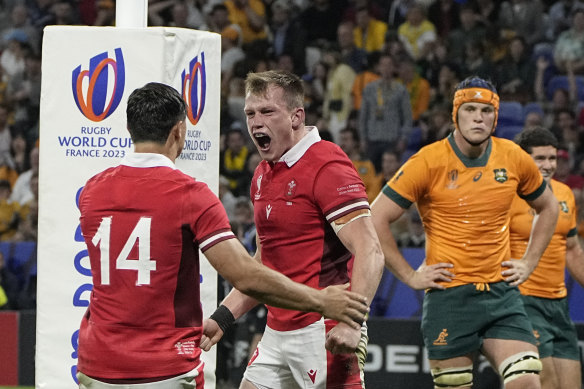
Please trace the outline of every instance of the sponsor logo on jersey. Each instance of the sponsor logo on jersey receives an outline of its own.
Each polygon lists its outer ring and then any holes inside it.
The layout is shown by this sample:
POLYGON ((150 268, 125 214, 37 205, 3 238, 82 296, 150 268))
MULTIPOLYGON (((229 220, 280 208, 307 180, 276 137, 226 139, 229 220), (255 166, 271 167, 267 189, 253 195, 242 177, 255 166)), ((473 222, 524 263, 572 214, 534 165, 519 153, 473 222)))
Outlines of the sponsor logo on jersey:
POLYGON ((308 371, 307 372, 307 373, 312 383, 314 384, 315 382, 317 371, 317 370, 310 369, 312 370, 308 371))
POLYGON ((559 203, 561 211, 565 213, 567 213, 569 212, 569 208, 566 201, 560 201, 559 203))
POLYGON ((473 181, 476 182, 482 177, 482 172, 478 172, 473 178, 473 181))
POLYGON ((89 60, 89 70, 82 70, 81 64, 72 71, 72 91, 74 100, 80 112, 88 119, 95 122, 99 122, 110 116, 117 108, 121 100, 124 91, 125 81, 125 68, 123 54, 121 48, 114 49, 115 59, 109 57, 107 51, 96 55, 89 60), (87 77, 87 82, 85 91, 83 83, 87 77))
POLYGON ((500 168, 502 169, 495 169, 493 170, 494 174, 494 178, 497 182, 502 183, 506 182, 508 179, 507 172, 505 168, 500 168))
POLYGON ((206 95, 206 81, 205 60, 204 51, 200 55, 200 62, 199 60, 199 56, 195 56, 189 63, 188 69, 184 69, 181 74, 182 88, 182 96, 187 105, 187 116, 189 120, 193 125, 197 124, 203 113, 205 105, 206 95))
POLYGON ((266 207, 266 219, 269 219, 270 214, 272 210, 272 207, 269 203, 266 207))
POLYGON ((446 328, 444 328, 440 333, 436 339, 435 341, 434 339, 433 345, 439 346, 443 346, 448 344, 446 338, 448 337, 448 333, 446 328))

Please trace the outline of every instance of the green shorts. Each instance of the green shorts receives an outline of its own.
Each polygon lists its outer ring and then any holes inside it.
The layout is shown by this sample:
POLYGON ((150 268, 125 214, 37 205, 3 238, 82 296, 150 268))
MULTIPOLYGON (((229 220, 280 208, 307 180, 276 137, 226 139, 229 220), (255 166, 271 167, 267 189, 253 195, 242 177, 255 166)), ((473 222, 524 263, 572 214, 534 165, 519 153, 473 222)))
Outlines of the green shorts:
POLYGON ((540 358, 551 357, 575 360, 580 361, 580 351, 578 345, 578 339, 576 330, 574 325, 570 318, 567 298, 555 299, 542 298, 531 296, 522 296, 526 312, 532 324, 537 342, 540 358))
POLYGON ((425 345, 428 351, 429 359, 442 360, 462 356, 480 350, 484 339, 489 338, 518 340, 536 344, 531 325, 523 306, 519 291, 516 287, 511 287, 505 282, 489 284, 482 292, 474 283, 440 290, 431 290, 424 296, 422 320, 422 333, 425 345))

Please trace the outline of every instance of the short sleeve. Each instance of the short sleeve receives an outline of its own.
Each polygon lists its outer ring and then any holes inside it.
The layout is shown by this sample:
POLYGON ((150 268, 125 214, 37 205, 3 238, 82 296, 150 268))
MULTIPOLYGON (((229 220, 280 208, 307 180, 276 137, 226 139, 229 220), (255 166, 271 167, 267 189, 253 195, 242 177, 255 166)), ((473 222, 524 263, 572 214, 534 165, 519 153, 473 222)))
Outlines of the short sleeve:
POLYGON ((423 156, 418 153, 412 156, 387 183, 383 189, 383 193, 392 200, 405 209, 409 208, 413 203, 418 201, 425 194, 429 184, 430 169, 427 162, 423 156))
POLYGON ((350 160, 335 161, 325 164, 316 177, 314 188, 314 197, 319 207, 323 212, 326 218, 329 223, 349 213, 359 209, 369 209, 368 197, 363 183, 350 160))
POLYGON ((546 184, 543 178, 531 156, 522 151, 516 153, 519 159, 519 178, 518 193, 520 197, 526 200, 531 201, 536 199, 544 192, 546 184))
POLYGON ((199 247, 203 252, 218 243, 225 240, 235 238, 233 233, 225 210, 219 199, 210 190, 206 185, 202 185, 199 190, 192 190, 190 198, 193 203, 193 211, 191 217, 193 221, 191 225, 195 236, 194 240, 198 243, 199 247))

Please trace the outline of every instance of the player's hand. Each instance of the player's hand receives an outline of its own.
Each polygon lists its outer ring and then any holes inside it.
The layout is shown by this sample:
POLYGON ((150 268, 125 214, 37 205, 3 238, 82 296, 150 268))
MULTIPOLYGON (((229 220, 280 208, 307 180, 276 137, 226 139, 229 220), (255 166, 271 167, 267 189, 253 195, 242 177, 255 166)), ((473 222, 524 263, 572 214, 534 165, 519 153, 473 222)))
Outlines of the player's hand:
POLYGON ((359 344, 361 337, 361 329, 356 329, 343 323, 339 323, 326 334, 326 339, 325 348, 334 354, 351 353, 355 352, 359 344))
POLYGON ((215 345, 222 337, 224 333, 218 325, 216 321, 209 318, 204 320, 203 327, 203 334, 201 339, 200 348, 205 351, 209 351, 213 345, 215 345))
POLYGON ((420 267, 415 271, 407 283, 410 287, 416 290, 421 290, 430 288, 439 289, 445 289, 445 286, 437 282, 451 282, 455 276, 449 269, 454 266, 450 263, 440 263, 428 266, 424 261, 420 267))
POLYGON ((510 260, 502 262, 502 266, 508 269, 501 271, 505 281, 509 283, 512 286, 517 286, 524 282, 529 276, 533 270, 529 264, 527 260, 522 259, 520 260, 510 260))
POLYGON ((346 284, 329 286, 320 291, 323 296, 323 316, 346 324, 356 329, 360 329, 365 317, 369 310, 366 297, 354 292, 348 291, 349 283, 346 284))

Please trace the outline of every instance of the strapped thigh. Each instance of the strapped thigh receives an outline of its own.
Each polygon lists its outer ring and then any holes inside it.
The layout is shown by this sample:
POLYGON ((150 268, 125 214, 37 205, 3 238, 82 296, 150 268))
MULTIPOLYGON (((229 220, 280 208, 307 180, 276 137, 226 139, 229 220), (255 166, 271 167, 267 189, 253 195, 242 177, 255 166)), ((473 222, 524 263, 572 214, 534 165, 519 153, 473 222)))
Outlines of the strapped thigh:
POLYGON ((537 353, 532 351, 527 351, 515 354, 507 358, 499 365, 498 370, 505 383, 506 384, 511 381, 529 374, 538 374, 542 369, 542 364, 537 353))
POLYGON ((431 369, 435 388, 456 388, 471 387, 473 382, 473 365, 449 368, 437 368, 431 369))

